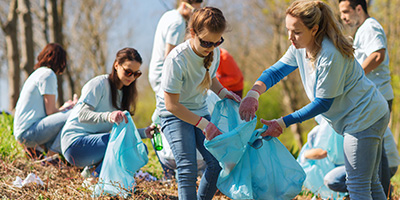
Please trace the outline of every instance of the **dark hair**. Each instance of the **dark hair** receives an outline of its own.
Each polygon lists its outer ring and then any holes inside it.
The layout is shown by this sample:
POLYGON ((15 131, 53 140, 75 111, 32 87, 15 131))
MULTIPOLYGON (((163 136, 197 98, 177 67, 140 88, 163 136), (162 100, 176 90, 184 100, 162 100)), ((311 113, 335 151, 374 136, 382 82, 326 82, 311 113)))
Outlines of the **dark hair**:
POLYGON ((64 72, 65 69, 67 65, 67 61, 66 58, 67 54, 65 50, 59 44, 55 43, 48 43, 44 48, 39 54, 37 58, 37 62, 34 67, 35 70, 43 66, 50 68, 57 74, 64 72))
MULTIPOLYGON (((204 30, 212 33, 222 33, 225 31, 227 24, 222 11, 217 8, 211 7, 204 7, 204 8, 197 10, 192 16, 189 21, 188 26, 189 29, 193 29, 194 33, 201 34, 204 30)), ((214 54, 211 51, 204 59, 203 63, 207 71, 203 80, 198 87, 200 91, 205 93, 209 88, 211 84, 211 78, 209 74, 208 70, 212 63, 214 54)))
POLYGON ((350 4, 350 8, 351 6, 354 10, 355 9, 357 5, 361 5, 362 8, 367 15, 368 15, 367 7, 367 3, 366 0, 340 0, 337 2, 348 1, 350 4))
POLYGON ((181 0, 181 2, 185 2, 191 4, 197 3, 201 3, 204 1, 202 0, 181 0))
POLYGON ((125 110, 129 111, 133 115, 134 111, 135 113, 137 96, 136 80, 132 82, 129 86, 122 86, 122 92, 123 93, 121 105, 122 106, 118 107, 117 102, 117 86, 121 82, 117 74, 115 67, 115 63, 122 64, 126 61, 136 61, 142 64, 142 59, 138 51, 132 48, 123 48, 117 52, 115 60, 113 64, 112 70, 109 76, 109 81, 111 88, 111 92, 112 104, 116 109, 121 110, 125 110))

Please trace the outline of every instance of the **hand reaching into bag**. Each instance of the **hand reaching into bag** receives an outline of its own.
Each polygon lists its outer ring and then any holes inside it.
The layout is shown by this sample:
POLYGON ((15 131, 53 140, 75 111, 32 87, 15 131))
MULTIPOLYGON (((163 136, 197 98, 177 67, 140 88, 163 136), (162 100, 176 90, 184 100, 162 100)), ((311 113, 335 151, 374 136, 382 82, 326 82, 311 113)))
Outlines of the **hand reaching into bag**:
POLYGON ((232 91, 228 91, 226 88, 222 88, 218 93, 217 95, 222 99, 226 98, 231 99, 239 103, 241 102, 241 100, 240 96, 239 96, 233 92, 232 91))
POLYGON ((128 123, 128 121, 127 117, 123 111, 117 110, 118 111, 113 111, 109 116, 108 121, 111 123, 115 123, 119 125, 122 121, 125 121, 125 123, 128 123))
POLYGON ((222 134, 222 133, 214 124, 210 122, 206 119, 202 117, 201 117, 195 126, 203 131, 203 133, 206 137, 207 140, 211 140, 217 136, 222 134))
POLYGON ((260 94, 258 91, 254 90, 250 90, 242 101, 239 108, 239 114, 242 120, 248 121, 252 120, 255 116, 255 114, 258 109, 258 99, 260 95, 260 94))

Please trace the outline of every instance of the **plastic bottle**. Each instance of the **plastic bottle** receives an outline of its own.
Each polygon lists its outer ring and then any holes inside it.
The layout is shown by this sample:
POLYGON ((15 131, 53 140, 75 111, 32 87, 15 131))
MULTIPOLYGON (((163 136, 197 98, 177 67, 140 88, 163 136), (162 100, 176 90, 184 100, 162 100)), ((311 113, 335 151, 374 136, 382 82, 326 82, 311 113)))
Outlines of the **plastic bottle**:
POLYGON ((163 148, 162 137, 160 132, 157 126, 156 127, 154 130, 153 140, 154 148, 158 151, 162 150, 163 148))

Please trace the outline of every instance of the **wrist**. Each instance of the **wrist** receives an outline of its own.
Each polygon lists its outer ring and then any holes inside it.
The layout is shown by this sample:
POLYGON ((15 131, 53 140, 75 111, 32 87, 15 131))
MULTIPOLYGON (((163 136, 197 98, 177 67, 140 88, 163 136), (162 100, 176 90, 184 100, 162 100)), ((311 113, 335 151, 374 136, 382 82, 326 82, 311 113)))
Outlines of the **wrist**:
POLYGON ((250 97, 254 98, 258 100, 260 96, 260 92, 254 89, 252 89, 247 93, 246 97, 250 97))
POLYGON ((226 95, 230 93, 226 88, 221 88, 217 94, 221 100, 222 99, 225 98, 226 95))
POLYGON ((285 123, 282 117, 281 117, 277 119, 276 120, 281 127, 282 129, 287 128, 285 123))
POLYGON ((111 112, 109 113, 108 114, 107 118, 108 122, 113 123, 114 123, 111 118, 111 112))
POLYGON ((195 126, 203 131, 207 126, 210 122, 206 119, 202 117, 201 117, 195 126))

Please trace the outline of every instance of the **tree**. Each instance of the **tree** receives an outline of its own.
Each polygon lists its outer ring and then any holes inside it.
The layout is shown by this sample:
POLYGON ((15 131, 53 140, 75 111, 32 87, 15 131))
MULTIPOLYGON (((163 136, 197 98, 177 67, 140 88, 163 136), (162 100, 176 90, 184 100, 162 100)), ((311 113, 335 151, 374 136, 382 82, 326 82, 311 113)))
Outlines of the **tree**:
POLYGON ((18 8, 17 10, 19 17, 21 40, 21 54, 20 67, 25 73, 25 77, 27 77, 33 72, 34 60, 34 49, 33 34, 32 27, 33 27, 31 14, 30 7, 30 1, 28 0, 18 0, 18 8))
POLYGON ((8 66, 9 88, 10 100, 9 111, 13 111, 17 102, 19 96, 20 80, 20 63, 19 59, 20 57, 18 49, 17 28, 17 16, 18 0, 11 0, 7 20, 4 24, 2 19, 0 19, 0 25, 2 29, 5 34, 6 46, 8 66))

